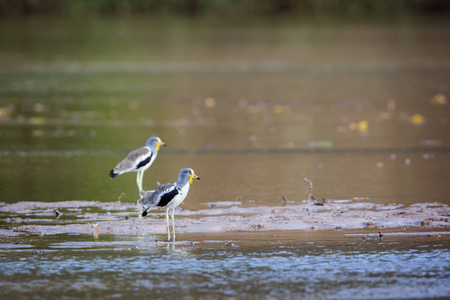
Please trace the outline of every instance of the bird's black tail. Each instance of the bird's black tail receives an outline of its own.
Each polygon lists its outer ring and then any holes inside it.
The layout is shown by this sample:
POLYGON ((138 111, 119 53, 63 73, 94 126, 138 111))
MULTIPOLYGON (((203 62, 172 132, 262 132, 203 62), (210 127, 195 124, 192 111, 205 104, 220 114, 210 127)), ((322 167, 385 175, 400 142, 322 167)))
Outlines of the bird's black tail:
POLYGON ((144 217, 148 214, 148 210, 147 209, 142 213, 142 217, 144 217))
POLYGON ((118 174, 119 173, 115 173, 114 170, 111 170, 109 174, 111 179, 114 179, 118 174))

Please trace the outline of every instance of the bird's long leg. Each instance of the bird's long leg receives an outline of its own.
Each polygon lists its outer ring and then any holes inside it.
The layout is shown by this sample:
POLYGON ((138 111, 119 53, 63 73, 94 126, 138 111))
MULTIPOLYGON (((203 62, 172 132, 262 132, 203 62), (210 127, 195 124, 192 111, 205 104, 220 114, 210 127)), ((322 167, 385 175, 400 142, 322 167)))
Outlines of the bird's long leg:
POLYGON ((138 171, 137 178, 137 183, 139 191, 139 195, 141 193, 143 189, 142 185, 143 179, 143 175, 144 171, 138 171))
POLYGON ((143 179, 144 171, 141 171, 140 174, 140 191, 144 190, 143 189, 143 179))
POLYGON ((169 221, 169 217, 168 212, 169 214, 169 208, 167 208, 166 213, 166 221, 167 225, 168 237, 168 241, 170 241, 170 232, 169 221))
POLYGON ((174 217, 175 209, 172 209, 172 216, 171 214, 172 220, 172 224, 173 236, 173 240, 175 243, 175 232, 174 217))
POLYGON ((144 190, 143 189, 143 179, 144 171, 139 172, 141 173, 140 178, 140 191, 144 190))
POLYGON ((137 177, 136 182, 139 190, 139 194, 142 190, 140 183, 140 173, 142 172, 138 171, 137 173, 137 177))

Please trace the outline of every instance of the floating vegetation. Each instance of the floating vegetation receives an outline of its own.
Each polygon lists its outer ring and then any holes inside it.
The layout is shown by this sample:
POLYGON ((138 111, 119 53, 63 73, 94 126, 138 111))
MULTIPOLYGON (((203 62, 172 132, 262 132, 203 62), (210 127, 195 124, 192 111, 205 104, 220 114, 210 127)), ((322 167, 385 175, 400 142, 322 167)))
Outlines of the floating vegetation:
POLYGON ((417 114, 419 113, 415 114, 410 117, 410 121, 413 125, 417 125, 419 126, 424 124, 425 122, 425 117, 421 114, 417 114))
POLYGON ((431 100, 432 104, 436 105, 437 106, 443 106, 447 104, 447 97, 443 94, 439 93, 434 96, 433 96, 431 100))
POLYGON ((309 143, 308 141, 308 146, 314 148, 329 148, 333 146, 333 143, 330 141, 310 141, 309 143))

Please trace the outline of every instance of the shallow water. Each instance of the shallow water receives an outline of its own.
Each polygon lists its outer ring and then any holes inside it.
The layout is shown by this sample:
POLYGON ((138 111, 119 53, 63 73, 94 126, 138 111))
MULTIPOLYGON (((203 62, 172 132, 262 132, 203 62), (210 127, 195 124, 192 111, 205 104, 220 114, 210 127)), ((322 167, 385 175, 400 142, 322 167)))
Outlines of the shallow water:
MULTIPOLYGON (((308 198, 308 188, 303 177, 312 180, 316 199, 363 199, 378 204, 437 202, 448 204, 450 172, 449 104, 450 90, 450 26, 435 20, 404 20, 383 24, 327 22, 279 21, 226 24, 212 21, 174 20, 137 20, 48 20, 44 19, 0 20, 0 188, 3 202, 85 200, 135 202, 138 198, 134 174, 124 174, 111 181, 107 174, 129 151, 142 146, 149 136, 159 135, 167 144, 144 177, 144 189, 153 189, 157 182, 174 182, 180 168, 191 167, 202 178, 192 186, 183 209, 196 210, 207 208, 204 203, 239 200, 244 207, 281 205, 282 196, 297 203, 308 198)), ((346 235, 371 230, 342 232, 263 232, 196 235, 180 234, 179 239, 193 244, 154 243, 162 236, 83 236, 71 235, 2 237, 0 272, 1 293, 13 298, 135 297, 151 294, 164 299, 182 293, 188 298, 206 297, 259 298, 269 297, 334 299, 389 298, 445 298, 450 296, 448 234, 435 239, 424 236, 387 236, 381 241, 346 235)), ((1 229, 15 226, 1 221, 1 229)))
POLYGON ((186 242, 174 243, 155 242, 153 236, 116 236, 109 238, 82 236, 63 236, 43 237, 32 240, 17 238, 10 239, 20 244, 2 251, 0 257, 2 294, 6 296, 14 295, 18 298, 32 297, 40 299, 88 297, 93 298, 133 298, 137 296, 149 296, 159 298, 169 298, 182 295, 186 298, 210 297, 257 298, 362 299, 446 298, 450 292, 450 269, 447 263, 450 258, 448 233, 438 238, 427 237, 424 233, 387 232, 381 241, 377 234, 369 235, 365 241, 366 232, 339 232, 307 233, 303 232, 239 233, 225 234, 220 241, 213 235, 183 235, 186 242), (23 242, 32 243, 33 255, 23 242))

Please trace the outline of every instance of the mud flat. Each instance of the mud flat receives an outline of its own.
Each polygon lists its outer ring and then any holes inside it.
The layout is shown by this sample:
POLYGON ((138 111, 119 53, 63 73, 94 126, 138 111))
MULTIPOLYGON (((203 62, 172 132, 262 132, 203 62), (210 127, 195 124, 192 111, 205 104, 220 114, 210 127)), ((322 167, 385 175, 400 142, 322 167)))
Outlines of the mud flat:
MULTIPOLYGON (((407 206, 399 204, 384 205, 367 202, 356 202, 349 200, 335 200, 320 206, 311 202, 292 205, 270 207, 266 206, 240 207, 239 202, 229 202, 230 208, 220 202, 204 203, 208 208, 194 211, 188 210, 177 210, 175 220, 177 233, 230 232, 245 231, 296 230, 316 230, 378 228, 450 228, 450 208, 444 203, 419 203, 407 206)), ((79 200, 81 201, 41 202, 20 202, 12 204, 0 203, 0 236, 12 236, 30 233, 40 235, 67 234, 110 234, 121 235, 150 234, 166 234, 165 211, 155 210, 145 218, 139 217, 139 207, 133 203, 111 202, 107 203, 79 200)))

